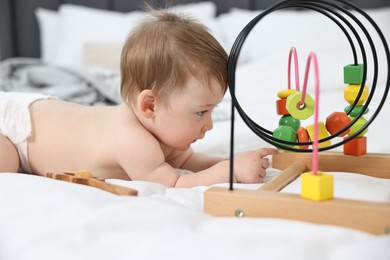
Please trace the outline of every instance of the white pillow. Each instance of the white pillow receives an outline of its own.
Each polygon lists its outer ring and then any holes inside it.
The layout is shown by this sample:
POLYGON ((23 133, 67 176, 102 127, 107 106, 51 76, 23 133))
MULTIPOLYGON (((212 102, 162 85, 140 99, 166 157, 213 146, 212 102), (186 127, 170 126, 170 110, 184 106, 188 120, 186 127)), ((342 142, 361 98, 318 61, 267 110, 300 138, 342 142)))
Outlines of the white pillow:
MULTIPOLYGON (((56 12, 41 8, 37 9, 36 14, 39 22, 41 37, 41 45, 42 59, 50 63, 62 65, 81 65, 84 45, 88 42, 101 43, 123 43, 131 29, 134 25, 146 15, 144 12, 137 11, 126 13, 116 12, 69 4, 64 4, 59 7, 59 12, 56 12)), ((176 6, 172 6, 172 11, 188 14, 201 21, 210 24, 209 20, 216 17, 216 5, 212 2, 206 1, 204 2, 194 3, 176 6)))
POLYGON ((51 10, 38 7, 35 11, 35 14, 37 18, 39 27, 40 37, 40 46, 41 56, 42 60, 46 62, 50 62, 54 61, 57 51, 58 41, 58 37, 59 17, 56 11, 51 10))
MULTIPOLYGON (((345 52, 351 50, 346 37, 339 27, 331 20, 322 14, 312 11, 307 10, 303 11, 280 10, 271 13, 262 18, 255 26, 247 37, 240 53, 240 62, 246 62, 269 55, 275 52, 283 51, 287 53, 292 46, 296 47, 300 52, 307 53, 311 51, 320 52, 345 52)), ((262 10, 255 11, 251 11, 234 8, 228 13, 223 14, 218 18, 227 44, 230 48, 234 43, 242 30, 253 18, 262 13, 262 10)), ((369 10, 365 11, 378 23, 382 31, 389 39, 390 29, 390 8, 382 8, 377 10, 369 10)), ((369 32, 374 32, 370 28, 369 32)))
POLYGON ((125 40, 131 29, 138 21, 144 17, 144 13, 140 12, 120 13, 121 12, 108 11, 68 4, 63 4, 59 10, 60 21, 59 34, 59 43, 55 63, 59 65, 82 65, 83 53, 84 44, 88 42, 113 43, 123 43, 125 40))

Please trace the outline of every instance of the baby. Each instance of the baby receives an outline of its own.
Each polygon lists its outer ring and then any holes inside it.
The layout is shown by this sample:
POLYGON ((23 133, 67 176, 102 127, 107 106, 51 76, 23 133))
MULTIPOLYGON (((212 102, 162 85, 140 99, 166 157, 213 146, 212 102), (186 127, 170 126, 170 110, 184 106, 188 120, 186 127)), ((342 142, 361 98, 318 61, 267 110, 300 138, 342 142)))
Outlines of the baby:
MULTIPOLYGON (((227 53, 203 25, 188 17, 176 15, 166 10, 150 10, 150 18, 139 24, 132 32, 124 45, 121 56, 121 92, 124 102, 115 106, 87 106, 63 101, 38 94, 0 92, 0 172, 24 172, 42 175, 49 171, 58 172, 86 169, 98 177, 157 182, 170 187, 188 187, 220 183, 229 181, 229 161, 223 158, 217 158, 194 152, 191 148, 192 143, 204 137, 206 132, 212 129, 213 125, 211 114, 213 110, 221 101, 227 89, 227 53), (187 169, 190 173, 180 175, 176 169, 187 169)), ((261 183, 270 164, 265 156, 277 153, 276 149, 267 148, 250 151, 237 155, 234 159, 234 181, 244 183, 261 183)))

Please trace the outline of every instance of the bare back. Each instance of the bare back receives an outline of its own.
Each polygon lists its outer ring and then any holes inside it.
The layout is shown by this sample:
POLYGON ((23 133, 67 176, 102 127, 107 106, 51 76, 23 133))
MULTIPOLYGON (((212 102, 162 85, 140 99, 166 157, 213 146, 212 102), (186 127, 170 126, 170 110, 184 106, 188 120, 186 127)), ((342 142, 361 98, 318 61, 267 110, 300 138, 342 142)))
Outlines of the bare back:
POLYGON ((41 100, 32 104, 30 108, 32 123, 32 135, 28 140, 28 154, 31 168, 34 173, 42 175, 49 171, 74 171, 86 169, 94 173, 94 175, 105 178, 113 178, 130 179, 124 171, 117 163, 117 156, 120 145, 125 141, 126 136, 128 141, 135 133, 141 129, 138 123, 132 116, 131 111, 126 105, 110 106, 87 106, 56 100, 41 100))

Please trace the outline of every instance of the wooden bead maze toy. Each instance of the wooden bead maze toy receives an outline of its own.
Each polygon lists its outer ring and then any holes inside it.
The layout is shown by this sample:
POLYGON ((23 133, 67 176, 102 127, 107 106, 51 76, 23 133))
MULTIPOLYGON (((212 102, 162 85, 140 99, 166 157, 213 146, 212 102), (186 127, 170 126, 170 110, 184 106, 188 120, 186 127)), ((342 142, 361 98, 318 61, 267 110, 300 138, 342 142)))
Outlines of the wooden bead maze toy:
MULTIPOLYGON (((368 128, 380 111, 386 99, 389 90, 390 80, 389 72, 390 64, 389 48, 381 31, 368 15, 350 2, 342 0, 286 0, 276 4, 258 15, 243 28, 232 48, 229 58, 228 70, 229 80, 229 89, 232 99, 230 159, 230 189, 214 187, 205 192, 204 201, 204 212, 217 216, 281 218, 347 227, 378 235, 390 233, 390 203, 383 203, 333 198, 333 177, 327 171, 350 172, 381 178, 390 179, 390 154, 369 154, 366 149, 367 139, 364 135, 368 128), (314 99, 300 91, 297 69, 297 57, 295 47, 290 50, 288 69, 288 89, 280 91, 276 103, 277 114, 281 116, 278 127, 274 131, 270 131, 260 126, 248 117, 235 96, 235 71, 239 54, 247 36, 256 24, 264 17, 272 12, 286 8, 302 8, 319 12, 336 23, 347 37, 353 53, 354 62, 344 67, 344 83, 348 84, 344 89, 344 98, 348 104, 343 111, 333 113, 327 117, 326 122, 319 122, 315 115, 315 123, 304 128, 300 124, 300 120, 310 117, 313 113, 318 113, 319 91, 314 99), (235 109, 251 130, 262 139, 286 152, 282 152, 272 157, 272 167, 283 171, 258 190, 233 189, 234 123, 234 113, 235 109), (375 45, 371 37, 361 22, 350 10, 354 11, 369 22, 377 33, 386 53, 387 67, 387 79, 383 96, 377 108, 370 119, 362 117, 368 113, 368 107, 375 92, 378 73, 378 62, 375 45), (369 43, 373 58, 373 83, 370 90, 366 85, 367 73, 367 55, 360 36, 355 27, 360 28, 369 43), (278 192, 303 173, 301 180, 302 187, 301 195, 278 192), (292 57, 295 57, 296 81, 296 90, 290 88, 290 65, 292 57), (356 47, 345 26, 352 32, 358 43, 361 53, 363 64, 358 62, 356 47), (343 145, 343 152, 323 152, 343 145), (337 137, 342 137, 340 142, 332 144, 331 140, 337 137)), ((303 87, 307 86, 307 73, 303 87)), ((307 63, 306 73, 309 67, 307 63)))

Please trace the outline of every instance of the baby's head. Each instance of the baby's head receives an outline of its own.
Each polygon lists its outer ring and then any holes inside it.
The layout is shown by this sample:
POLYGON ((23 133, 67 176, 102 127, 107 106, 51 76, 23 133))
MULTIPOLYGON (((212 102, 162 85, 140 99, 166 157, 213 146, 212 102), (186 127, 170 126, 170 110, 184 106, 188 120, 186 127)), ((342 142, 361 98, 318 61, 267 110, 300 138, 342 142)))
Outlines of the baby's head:
POLYGON ((191 18, 175 14, 166 10, 149 10, 150 17, 140 24, 132 31, 123 48, 121 58, 121 94, 124 101, 133 106, 137 96, 141 92, 146 89, 150 89, 163 102, 167 101, 170 94, 181 90, 190 77, 195 77, 206 85, 210 85, 212 79, 219 83, 224 94, 227 88, 227 64, 228 56, 224 49, 213 36, 209 33, 207 28, 203 25, 191 18))

